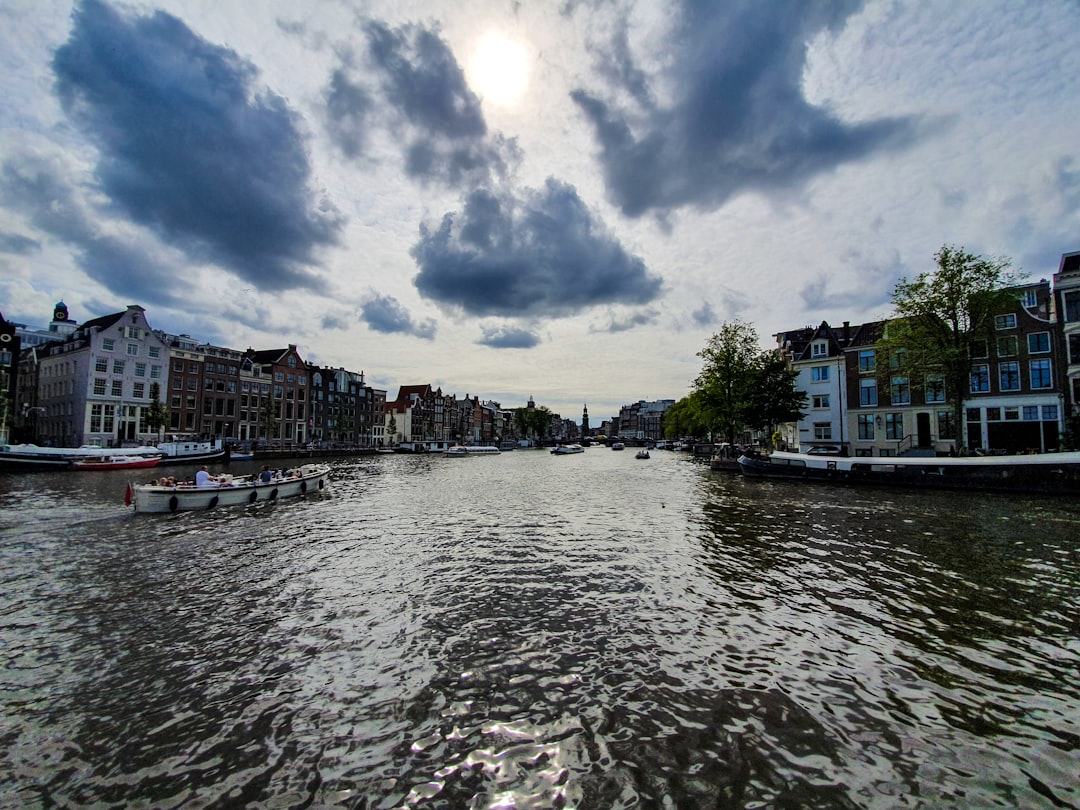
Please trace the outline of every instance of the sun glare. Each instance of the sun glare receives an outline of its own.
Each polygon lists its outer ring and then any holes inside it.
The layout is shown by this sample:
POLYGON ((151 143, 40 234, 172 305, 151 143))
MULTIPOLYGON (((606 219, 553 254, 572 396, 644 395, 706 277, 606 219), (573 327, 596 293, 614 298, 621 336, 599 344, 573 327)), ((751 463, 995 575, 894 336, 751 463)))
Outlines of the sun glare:
POLYGON ((518 42, 500 33, 491 31, 480 40, 472 56, 467 73, 470 85, 484 101, 501 106, 513 106, 523 95, 528 83, 528 62, 525 48, 518 42))

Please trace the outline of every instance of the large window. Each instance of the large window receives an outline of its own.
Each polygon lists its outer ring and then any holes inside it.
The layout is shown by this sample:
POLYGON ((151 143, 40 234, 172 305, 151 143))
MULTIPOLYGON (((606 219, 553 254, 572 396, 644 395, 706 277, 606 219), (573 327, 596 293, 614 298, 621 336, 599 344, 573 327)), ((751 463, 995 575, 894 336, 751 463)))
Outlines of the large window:
POLYGON ((108 359, 100 357, 95 359, 95 372, 100 373, 108 373, 108 359))
POLYGON ((896 405, 905 405, 910 404, 910 386, 908 377, 894 376, 891 380, 890 392, 891 396, 891 404, 896 405))
POLYGON ((1064 293, 1065 313, 1065 321, 1072 322, 1080 321, 1080 291, 1073 291, 1064 293))
POLYGON ((1028 354, 1046 353, 1050 351, 1050 339, 1049 332, 1030 333, 1027 337, 1028 349, 1028 354))
POLYGON ((900 440, 904 438, 903 412, 891 412, 885 414, 886 438, 892 440, 900 440))
POLYGON ((1080 363, 1080 334, 1069 334, 1068 344, 1069 362, 1072 363, 1080 363))
POLYGON ((827 382, 830 378, 830 373, 829 375, 830 367, 828 366, 816 366, 811 369, 812 382, 827 382))
POLYGON ((860 406, 876 406, 878 402, 877 380, 872 378, 864 378, 860 380, 860 406))
POLYGON ((1012 357, 1018 355, 1018 341, 1016 335, 1011 335, 997 338, 997 357, 1012 357))
POLYGON ((940 403, 945 402, 945 388, 944 377, 941 375, 930 375, 926 378, 925 387, 925 401, 928 403, 940 403))
POLYGON ((936 411, 938 438, 942 440, 955 439, 954 421, 952 411, 936 411))
POLYGON ((113 374, 120 375, 124 374, 125 368, 125 360, 114 360, 112 370, 113 370, 113 374))
POLYGON ((138 356, 140 347, 138 343, 129 343, 126 347, 126 354, 130 356, 138 356))
POLYGON ((859 371, 862 373, 873 372, 876 368, 876 355, 874 350, 861 350, 858 354, 859 371))
POLYGON ((990 390, 989 377, 989 366, 985 364, 979 364, 972 367, 971 376, 971 393, 978 393, 988 392, 990 390))
POLYGON ((1012 361, 999 363, 999 391, 1016 391, 1020 390, 1020 367, 1018 362, 1012 361))
POLYGON ((110 395, 118 398, 122 397, 123 393, 123 381, 119 380, 113 380, 111 384, 111 388, 110 395))
POLYGON ((820 357, 824 357, 828 355, 828 346, 826 341, 819 341, 812 344, 812 357, 816 358, 820 357))
POLYGON ((1016 329, 1016 314, 1007 314, 995 316, 995 328, 999 330, 1016 329))
POLYGON ((871 414, 859 414, 857 418, 858 440, 872 440, 875 438, 874 425, 874 416, 871 414))
POLYGON ((830 399, 829 395, 815 395, 812 399, 812 407, 815 409, 828 409, 830 406, 830 399))
POLYGON ((97 396, 104 396, 106 391, 106 380, 103 378, 95 378, 93 385, 93 393, 97 396))
POLYGON ((115 340, 111 338, 103 338, 102 343, 102 350, 110 352, 114 350, 115 344, 115 340))
POLYGON ((832 428, 831 423, 825 422, 818 422, 813 425, 814 440, 832 440, 832 428))
POLYGON ((1030 360, 1030 380, 1032 389, 1047 389, 1052 387, 1051 366, 1050 359, 1030 360))

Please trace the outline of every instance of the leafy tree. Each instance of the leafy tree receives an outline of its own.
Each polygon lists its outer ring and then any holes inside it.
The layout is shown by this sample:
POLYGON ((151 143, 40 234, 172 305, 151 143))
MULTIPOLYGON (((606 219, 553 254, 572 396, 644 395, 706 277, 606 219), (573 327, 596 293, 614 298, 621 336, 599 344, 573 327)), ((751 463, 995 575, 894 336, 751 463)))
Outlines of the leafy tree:
POLYGON ((670 439, 676 439, 687 436, 699 437, 709 433, 700 402, 700 393, 696 391, 676 402, 664 412, 662 421, 664 437, 670 439))
POLYGON ((278 405, 275 398, 272 386, 267 396, 262 399, 262 406, 260 410, 258 424, 261 436, 267 440, 278 437, 279 432, 278 405))
POLYGON ((962 247, 942 246, 934 256, 935 271, 921 273, 912 280, 904 278, 897 282, 892 296, 896 317, 887 321, 885 337, 878 344, 889 359, 891 368, 907 376, 913 388, 921 388, 928 375, 938 375, 944 382, 947 399, 951 405, 958 448, 964 448, 963 411, 966 393, 970 388, 973 348, 978 342, 992 340, 995 315, 1011 311, 1017 300, 1006 288, 1016 282, 1016 278, 1008 269, 1012 263, 1007 258, 986 258, 966 252, 962 247))
POLYGON ((805 416, 803 410, 807 404, 807 394, 797 388, 798 373, 789 368, 787 361, 775 351, 766 351, 759 355, 751 376, 753 384, 747 402, 744 419, 748 427, 773 435, 781 424, 797 421, 805 416))
POLYGON ((152 430, 157 432, 160 442, 163 429, 169 424, 170 414, 170 409, 160 400, 160 386, 158 382, 152 382, 150 388, 150 402, 145 417, 147 426, 152 430))
POLYGON ((520 437, 527 438, 533 436, 541 440, 549 434, 552 420, 552 412, 544 406, 530 408, 524 407, 515 409, 513 418, 515 427, 520 437))
POLYGON ((729 443, 734 444, 736 435, 746 425, 746 415, 751 403, 757 359, 760 351, 756 332, 752 326, 738 321, 723 324, 719 332, 713 335, 698 356, 704 360, 703 369, 694 382, 694 389, 703 419, 711 431, 723 435, 729 443))
POLYGON ((398 442, 397 431, 397 424, 394 416, 391 412, 387 426, 387 432, 390 438, 390 442, 395 444, 398 442))

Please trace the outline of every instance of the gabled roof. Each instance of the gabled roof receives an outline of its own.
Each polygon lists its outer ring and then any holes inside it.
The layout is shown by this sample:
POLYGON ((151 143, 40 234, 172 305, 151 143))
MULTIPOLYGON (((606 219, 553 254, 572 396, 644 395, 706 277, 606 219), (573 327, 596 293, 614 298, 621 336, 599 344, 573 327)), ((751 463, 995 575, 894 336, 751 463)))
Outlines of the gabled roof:
POLYGON ((127 313, 126 309, 125 311, 99 317, 85 322, 79 326, 80 330, 88 330, 95 327, 102 331, 106 330, 117 323, 127 313))

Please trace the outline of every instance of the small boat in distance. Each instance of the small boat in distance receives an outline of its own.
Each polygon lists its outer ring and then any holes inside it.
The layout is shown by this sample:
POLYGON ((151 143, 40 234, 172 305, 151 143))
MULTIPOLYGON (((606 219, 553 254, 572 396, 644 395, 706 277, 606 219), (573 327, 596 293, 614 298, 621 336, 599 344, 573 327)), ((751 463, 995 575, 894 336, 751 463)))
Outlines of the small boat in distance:
POLYGON ((183 511, 204 511, 221 506, 244 505, 270 501, 318 492, 324 489, 330 465, 307 464, 281 477, 263 481, 254 476, 235 476, 223 474, 208 485, 200 486, 187 482, 171 486, 158 483, 135 485, 128 483, 125 504, 134 504, 135 512, 164 513, 183 511))
POLYGON ((455 445, 448 448, 444 451, 444 455, 451 456, 499 455, 501 452, 499 448, 491 446, 477 446, 455 445))
POLYGON ((987 491, 1080 494, 1080 452, 1009 455, 944 457, 856 457, 775 451, 767 456, 757 457, 745 455, 739 456, 738 463, 743 476, 838 483, 942 489, 963 489, 987 491))
POLYGON ((139 469, 156 467, 162 459, 160 455, 147 456, 129 455, 104 455, 97 457, 89 457, 73 460, 71 464, 72 469, 84 471, 105 471, 127 469, 139 469))
POLYGON ((642 449, 637 452, 635 456, 636 459, 650 459, 650 454, 647 449, 642 449))
POLYGON ((576 443, 571 444, 558 444, 551 450, 551 454, 562 455, 575 454, 584 452, 584 447, 576 443))
POLYGON ((621 442, 615 442, 611 445, 611 449, 614 450, 620 451, 625 449, 625 444, 621 442))

